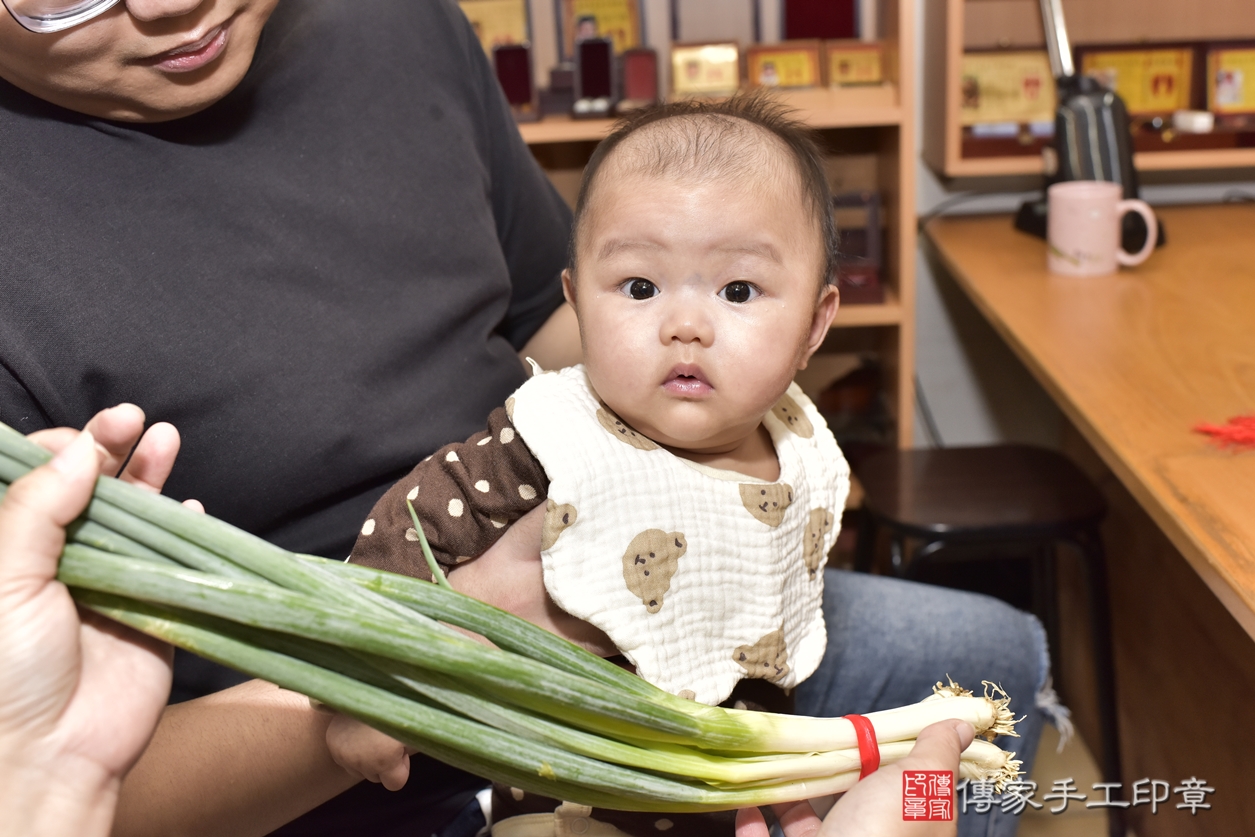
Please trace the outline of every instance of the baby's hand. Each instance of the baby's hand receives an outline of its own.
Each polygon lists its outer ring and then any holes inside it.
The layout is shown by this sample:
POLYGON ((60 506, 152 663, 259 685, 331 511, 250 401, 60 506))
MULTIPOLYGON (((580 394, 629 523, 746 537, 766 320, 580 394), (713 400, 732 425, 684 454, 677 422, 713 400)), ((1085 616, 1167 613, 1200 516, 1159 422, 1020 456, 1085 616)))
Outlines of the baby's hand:
POLYGON ((329 751, 334 761, 351 775, 381 784, 390 791, 396 791, 402 788, 408 779, 410 767, 410 756, 415 750, 351 717, 336 713, 327 730, 326 739, 329 751))

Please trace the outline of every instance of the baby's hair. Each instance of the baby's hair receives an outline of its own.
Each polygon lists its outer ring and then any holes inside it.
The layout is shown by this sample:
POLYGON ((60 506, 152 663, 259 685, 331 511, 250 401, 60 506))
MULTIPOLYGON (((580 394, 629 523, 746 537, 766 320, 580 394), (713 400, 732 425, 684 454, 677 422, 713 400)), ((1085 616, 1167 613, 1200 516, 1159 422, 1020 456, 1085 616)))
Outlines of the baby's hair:
POLYGON ((828 284, 837 281, 838 236, 831 208, 831 196, 823 163, 823 156, 810 129, 790 115, 792 110, 764 92, 737 95, 727 100, 682 100, 642 109, 622 118, 595 150, 585 168, 576 204, 568 261, 574 274, 578 245, 594 185, 601 167, 627 138, 648 127, 670 120, 667 131, 658 131, 641 159, 634 160, 634 167, 651 175, 707 173, 722 177, 736 177, 754 173, 758 160, 743 153, 748 134, 746 124, 768 132, 782 143, 785 156, 792 161, 809 211, 823 237, 823 278, 828 284))

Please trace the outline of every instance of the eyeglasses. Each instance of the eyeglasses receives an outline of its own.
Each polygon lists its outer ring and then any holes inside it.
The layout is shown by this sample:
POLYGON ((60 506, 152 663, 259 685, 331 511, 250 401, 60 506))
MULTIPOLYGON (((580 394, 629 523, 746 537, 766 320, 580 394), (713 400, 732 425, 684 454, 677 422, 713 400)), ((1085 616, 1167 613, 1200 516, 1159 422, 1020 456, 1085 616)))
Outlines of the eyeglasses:
POLYGON ((15 20, 22 26, 30 31, 38 33, 53 33, 73 27, 92 19, 116 5, 120 0, 0 0, 15 20))

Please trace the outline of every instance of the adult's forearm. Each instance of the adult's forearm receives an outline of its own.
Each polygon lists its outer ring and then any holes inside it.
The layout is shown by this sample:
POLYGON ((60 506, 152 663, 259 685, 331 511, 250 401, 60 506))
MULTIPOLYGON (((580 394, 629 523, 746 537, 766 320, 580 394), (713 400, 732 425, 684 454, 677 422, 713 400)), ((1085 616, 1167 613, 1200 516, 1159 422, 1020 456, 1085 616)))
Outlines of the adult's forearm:
POLYGON ((519 353, 522 358, 533 358, 544 370, 556 370, 582 362, 582 348, 580 340, 579 329, 574 310, 569 304, 564 304, 554 312, 540 329, 524 346, 519 353))
POLYGON ((333 762, 326 747, 326 729, 331 716, 311 709, 307 698, 261 681, 252 681, 219 693, 167 708, 149 747, 123 783, 113 834, 118 837, 166 837, 170 835, 231 835, 235 837, 262 836, 351 787, 358 781, 333 762))

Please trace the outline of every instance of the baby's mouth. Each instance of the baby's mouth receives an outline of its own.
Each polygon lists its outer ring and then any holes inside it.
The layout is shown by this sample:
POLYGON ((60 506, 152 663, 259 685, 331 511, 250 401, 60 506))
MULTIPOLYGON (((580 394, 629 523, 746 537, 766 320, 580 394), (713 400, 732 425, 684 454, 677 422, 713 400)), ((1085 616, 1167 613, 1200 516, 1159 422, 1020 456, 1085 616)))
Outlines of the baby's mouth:
POLYGON ((714 387, 710 383, 699 367, 693 364, 680 364, 672 369, 664 381, 663 388, 672 394, 684 397, 702 397, 714 391, 714 387))

